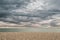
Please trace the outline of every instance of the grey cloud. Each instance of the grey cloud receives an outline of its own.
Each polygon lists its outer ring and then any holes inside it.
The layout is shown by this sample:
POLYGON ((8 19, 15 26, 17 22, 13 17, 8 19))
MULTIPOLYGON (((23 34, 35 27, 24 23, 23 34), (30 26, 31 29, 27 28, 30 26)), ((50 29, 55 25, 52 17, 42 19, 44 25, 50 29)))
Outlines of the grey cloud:
POLYGON ((48 1, 49 5, 48 3, 48 9, 50 5, 50 9, 60 9, 60 4, 59 6, 60 2, 59 3, 60 0, 50 0, 48 1))
MULTIPOLYGON (((49 19, 55 19, 55 18, 53 18, 54 17, 54 15, 60 15, 60 9, 59 8, 60 8, 60 3, 59 0, 49 0, 47 2, 48 3, 48 6, 45 6, 43 4, 44 8, 46 7, 47 10, 44 9, 44 10, 37 10, 35 9, 32 11, 31 12, 26 12, 25 14, 24 11, 23 12, 17 12, 12 10, 17 10, 17 9, 20 9, 20 10, 25 9, 25 12, 27 9, 26 9, 27 5, 29 5, 30 2, 31 2, 31 0, 0 0, 0 21, 3 21, 3 22, 15 23, 18 24, 22 22, 24 23, 24 22, 30 22, 31 23, 24 26, 28 26, 31 25, 35 23, 35 24, 38 24, 37 22, 41 22, 41 21, 49 20, 49 19)), ((53 22, 53 27, 55 25, 54 23, 56 22, 53 22)), ((39 24, 39 25, 41 25, 39 24)), ((59 17, 60 18, 60 17, 59 17)), ((52 23, 51 23, 52 24, 52 23)))

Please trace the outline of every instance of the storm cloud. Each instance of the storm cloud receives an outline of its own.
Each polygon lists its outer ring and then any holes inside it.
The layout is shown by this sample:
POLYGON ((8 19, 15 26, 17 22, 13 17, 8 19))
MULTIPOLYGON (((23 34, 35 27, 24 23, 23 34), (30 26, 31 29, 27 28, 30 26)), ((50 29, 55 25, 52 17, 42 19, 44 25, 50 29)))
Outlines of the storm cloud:
MULTIPOLYGON (((44 26, 47 25, 47 26, 58 26, 56 24, 58 24, 58 23, 55 22, 54 20, 59 20, 60 19, 60 0, 0 0, 0 20, 1 22, 6 23, 8 22, 9 24, 24 25, 24 26, 30 26, 31 27, 32 26, 33 27, 35 25, 36 27, 40 27, 44 25, 44 26), (52 22, 53 21, 53 22, 52 22), (53 24, 52 23, 53 23, 53 24), (55 23, 55 24, 54 23, 55 23), (51 25, 52 24, 52 25, 51 25)), ((0 24, 2 24, 0 23, 0 24)), ((60 25, 60 24, 59 24, 60 25)))

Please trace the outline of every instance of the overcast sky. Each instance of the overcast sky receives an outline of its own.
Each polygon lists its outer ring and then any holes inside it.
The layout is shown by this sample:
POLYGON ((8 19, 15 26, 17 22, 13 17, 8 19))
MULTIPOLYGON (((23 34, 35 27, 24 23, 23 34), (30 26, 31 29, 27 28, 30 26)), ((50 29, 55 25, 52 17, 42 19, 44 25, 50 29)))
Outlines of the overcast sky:
MULTIPOLYGON (((6 25, 7 25, 7 22, 9 27, 11 23, 12 24, 16 24, 18 27, 18 25, 21 26, 21 25, 24 26, 31 26, 34 27, 32 26, 36 27, 35 26, 39 27, 44 24, 45 26, 45 24, 49 26, 53 26, 60 25, 59 23, 54 20, 60 20, 60 0, 0 0, 0 23, 3 27, 3 24, 6 25), (50 24, 53 23, 53 25, 50 24), (53 21, 53 22, 52 23, 52 21, 53 21), (5 23, 6 24, 4 24, 4 23, 5 23), (54 23, 55 23, 55 24, 54 25, 54 23)), ((14 26, 16 25, 12 25, 14 26)))

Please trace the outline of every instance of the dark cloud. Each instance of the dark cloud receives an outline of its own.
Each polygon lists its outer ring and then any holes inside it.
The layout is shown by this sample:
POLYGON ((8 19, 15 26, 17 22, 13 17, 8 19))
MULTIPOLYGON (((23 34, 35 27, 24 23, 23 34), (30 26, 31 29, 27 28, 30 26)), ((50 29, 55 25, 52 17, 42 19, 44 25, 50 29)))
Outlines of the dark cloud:
MULTIPOLYGON (((31 24, 29 24, 30 25, 34 24, 34 23, 41 22, 41 21, 50 20, 50 19, 56 19, 54 18, 54 15, 57 15, 57 14, 60 15, 60 2, 59 2, 60 0, 47 0, 47 1, 44 1, 44 0, 38 0, 38 1, 36 0, 36 1, 33 1, 33 0, 0 0, 0 21, 3 21, 3 22, 15 23, 18 24, 22 22, 31 22, 31 24), (38 2, 40 3, 39 1, 41 1, 41 2, 44 1, 43 4, 41 3, 41 5, 39 4, 39 5, 37 5, 38 2), (40 10, 40 9, 43 9, 43 10, 40 10), (40 6, 42 7, 40 8, 40 6), (37 6, 35 7, 35 6, 37 6), (35 22, 33 23, 33 22, 35 22), (36 1, 37 1, 37 2, 36 1), (40 6, 39 5, 40 5, 40 6), (42 6, 41 5, 42 5, 42 6), (40 8, 40 9, 39 8, 40 8)), ((51 23, 54 26, 55 25, 54 22, 51 23)), ((57 16, 56 16, 57 17, 57 16)), ((60 17, 59 18, 60 18, 60 17)))

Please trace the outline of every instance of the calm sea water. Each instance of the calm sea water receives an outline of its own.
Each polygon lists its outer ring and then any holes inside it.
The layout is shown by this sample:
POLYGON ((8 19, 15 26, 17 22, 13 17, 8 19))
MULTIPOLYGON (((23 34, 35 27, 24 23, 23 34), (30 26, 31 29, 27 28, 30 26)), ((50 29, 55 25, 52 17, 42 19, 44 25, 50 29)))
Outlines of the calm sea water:
POLYGON ((60 32, 60 28, 0 28, 0 32, 60 32))

